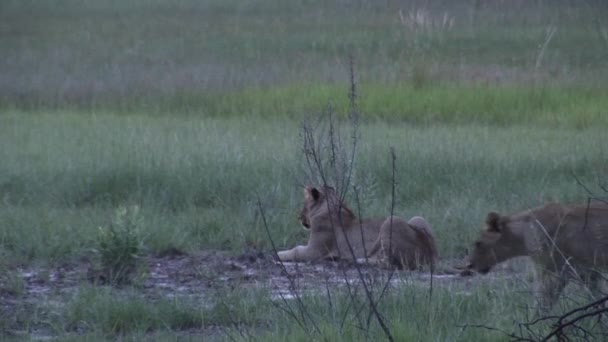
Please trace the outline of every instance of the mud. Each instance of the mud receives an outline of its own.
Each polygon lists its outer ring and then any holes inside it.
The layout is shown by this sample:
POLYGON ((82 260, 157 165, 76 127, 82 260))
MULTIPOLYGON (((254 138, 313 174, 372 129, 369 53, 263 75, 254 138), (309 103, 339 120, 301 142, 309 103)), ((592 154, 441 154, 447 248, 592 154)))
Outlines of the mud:
MULTIPOLYGON (((212 306, 218 299, 218 294, 233 290, 262 289, 268 290, 272 299, 283 301, 307 294, 324 293, 329 289, 358 285, 364 279, 367 283, 386 284, 396 287, 406 284, 427 288, 434 287, 445 287, 457 293, 468 294, 480 283, 514 275, 512 270, 504 269, 493 272, 491 277, 464 277, 454 273, 439 272, 432 275, 427 272, 409 272, 382 270, 372 266, 364 265, 357 266, 344 262, 292 263, 278 263, 271 253, 250 251, 237 255, 222 251, 202 251, 194 254, 170 253, 163 256, 148 256, 141 260, 138 274, 132 285, 147 298, 154 300, 160 298, 186 298, 203 306, 212 306)), ((52 268, 30 267, 15 267, 0 277, 0 313, 11 315, 15 308, 45 303, 59 307, 83 285, 99 286, 91 275, 92 264, 86 260, 78 263, 60 265, 52 268)), ((444 266, 455 262, 446 262, 444 266)))
MULTIPOLYGON (((270 253, 251 251, 236 256, 224 251, 205 251, 193 254, 172 253, 161 257, 149 256, 142 260, 139 275, 133 283, 148 297, 169 297, 190 296, 203 298, 215 294, 217 289, 256 288, 264 288, 269 289, 273 297, 290 296, 295 290, 299 293, 324 289, 358 282, 362 279, 370 281, 390 281, 396 284, 404 283, 417 284, 423 287, 430 286, 431 274, 427 272, 409 272, 382 270, 372 266, 364 265, 357 266, 344 262, 292 263, 278 263, 270 253)), ((0 276, 0 302, 5 306, 13 300, 29 300, 53 294, 68 293, 85 283, 91 283, 91 265, 88 261, 77 264, 66 264, 50 269, 32 267, 28 268, 15 267, 10 280, 8 276, 0 276)), ((434 286, 444 286, 455 287, 464 291, 476 282, 476 277, 462 277, 454 272, 439 272, 432 275, 434 286)), ((493 272, 497 278, 508 269, 501 272, 493 272)), ((443 268, 448 268, 450 263, 446 263, 443 268)))

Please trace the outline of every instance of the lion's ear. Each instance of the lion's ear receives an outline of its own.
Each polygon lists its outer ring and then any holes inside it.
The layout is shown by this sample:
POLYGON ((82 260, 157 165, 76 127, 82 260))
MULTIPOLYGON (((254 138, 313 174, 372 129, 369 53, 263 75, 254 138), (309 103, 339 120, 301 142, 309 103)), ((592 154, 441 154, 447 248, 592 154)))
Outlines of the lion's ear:
POLYGON ((310 198, 316 201, 317 200, 319 199, 320 195, 320 194, 319 190, 314 187, 309 187, 305 188, 305 196, 306 198, 310 198))
POLYGON ((321 198, 321 192, 316 188, 312 188, 310 191, 310 193, 315 200, 315 201, 319 199, 320 196, 321 198))
POLYGON ((311 190, 311 194, 314 200, 318 200, 321 194, 320 191, 316 188, 312 188, 311 190))
POLYGON ((500 232, 500 225, 501 215, 496 212, 491 212, 487 214, 486 220, 487 230, 490 231, 496 232, 500 232))

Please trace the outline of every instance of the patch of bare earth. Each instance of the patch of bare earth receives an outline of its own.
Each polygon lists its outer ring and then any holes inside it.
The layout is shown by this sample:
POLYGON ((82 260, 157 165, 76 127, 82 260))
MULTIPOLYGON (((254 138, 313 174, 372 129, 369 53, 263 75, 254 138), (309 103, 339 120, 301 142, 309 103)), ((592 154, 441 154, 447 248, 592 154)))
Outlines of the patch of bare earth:
MULTIPOLYGON (((288 300, 303 294, 325 294, 327 290, 348 286, 352 288, 361 285, 361 278, 370 284, 384 285, 388 282, 391 287, 398 287, 404 284, 412 284, 426 288, 435 287, 445 287, 458 293, 469 294, 478 284, 510 277, 514 274, 512 269, 503 267, 484 277, 463 277, 454 272, 439 272, 431 276, 429 272, 389 271, 366 265, 357 266, 344 262, 295 263, 278 263, 272 254, 255 251, 250 251, 237 255, 222 251, 210 250, 191 254, 171 253, 164 256, 149 256, 142 259, 141 275, 135 278, 133 287, 151 301, 161 298, 187 298, 204 306, 210 306, 217 302, 216 294, 235 289, 268 289, 272 300, 288 300)), ((59 308, 83 285, 97 285, 90 275, 91 263, 83 261, 77 264, 66 264, 51 268, 29 267, 14 267, 7 275, 0 275, 0 317, 8 317, 16 308, 33 307, 42 303, 53 303, 59 308)))
MULTIPOLYGON (((248 288, 267 288, 275 295, 306 291, 324 290, 328 284, 335 285, 357 282, 362 278, 368 280, 390 280, 396 283, 414 283, 429 287, 431 276, 430 272, 389 271, 366 265, 358 266, 345 262, 291 263, 278 263, 270 253, 250 251, 237 255, 222 251, 211 250, 190 254, 172 253, 161 257, 148 255, 143 261, 142 273, 134 283, 145 295, 153 298, 159 296, 168 297, 191 296, 204 298, 215 293, 215 289, 248 288)), ((13 276, 20 277, 23 283, 19 295, 10 290, 7 277, 0 276, 0 302, 4 307, 15 300, 26 300, 44 297, 50 294, 68 293, 82 284, 91 282, 88 261, 78 264, 65 264, 51 269, 37 268, 16 268, 13 276)), ((451 271, 440 271, 432 275, 434 286, 453 286, 458 283, 460 288, 465 289, 477 282, 480 277, 462 277, 451 271)), ((514 271, 508 267, 502 267, 489 276, 483 277, 488 279, 507 276, 514 271)), ((445 264, 438 269, 449 269, 448 263, 445 264)))

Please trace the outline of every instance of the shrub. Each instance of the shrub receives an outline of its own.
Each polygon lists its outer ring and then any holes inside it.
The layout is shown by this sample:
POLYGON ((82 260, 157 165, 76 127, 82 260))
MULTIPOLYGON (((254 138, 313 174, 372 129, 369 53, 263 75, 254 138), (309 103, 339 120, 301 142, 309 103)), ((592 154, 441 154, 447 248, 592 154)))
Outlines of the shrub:
POLYGON ((139 230, 142 220, 139 214, 139 206, 134 206, 128 207, 122 206, 115 210, 115 215, 111 223, 108 227, 99 227, 98 246, 97 251, 100 257, 100 264, 97 279, 112 285, 118 285, 129 283, 132 279, 136 271, 141 250, 141 246, 139 230))

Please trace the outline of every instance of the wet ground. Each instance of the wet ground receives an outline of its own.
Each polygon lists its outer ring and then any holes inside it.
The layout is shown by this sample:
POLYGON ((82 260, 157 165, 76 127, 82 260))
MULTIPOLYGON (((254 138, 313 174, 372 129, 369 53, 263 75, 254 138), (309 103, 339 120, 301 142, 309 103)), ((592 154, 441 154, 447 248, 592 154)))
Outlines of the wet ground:
MULTIPOLYGON (((376 267, 365 265, 356 266, 345 262, 293 263, 278 263, 270 252, 250 251, 237 255, 222 251, 202 251, 193 254, 169 253, 164 256, 148 256, 141 260, 140 277, 133 282, 137 290, 151 300, 158 298, 184 297, 197 301, 202 305, 211 305, 215 302, 218 291, 234 289, 254 289, 263 288, 269 290, 271 298, 277 300, 288 300, 305 293, 323 293, 327 290, 360 283, 362 279, 370 283, 384 284, 389 280, 391 285, 397 287, 403 284, 413 284, 426 288, 430 287, 432 278, 433 287, 446 287, 455 292, 469 294, 479 283, 512 276, 513 270, 503 268, 493 273, 491 277, 483 277, 484 281, 480 281, 481 277, 463 277, 449 268, 459 261, 443 262, 438 268, 449 270, 431 275, 429 272, 410 272, 383 270, 376 267)), ((91 272, 91 262, 83 261, 79 263, 61 265, 52 268, 30 267, 15 267, 5 274, 0 276, 0 313, 8 314, 19 305, 54 302, 61 306, 62 299, 68 297, 84 284, 89 285, 97 281, 91 272)))
MULTIPOLYGON (((162 257, 149 256, 142 260, 141 275, 135 282, 146 295, 171 297, 178 296, 191 296, 203 298, 215 292, 214 289, 247 288, 263 288, 270 289, 272 297, 291 296, 295 290, 299 293, 325 289, 329 283, 332 287, 359 281, 363 279, 380 281, 390 279, 395 283, 411 282, 430 287, 431 276, 429 272, 410 272, 383 270, 373 266, 363 265, 356 266, 347 262, 281 263, 277 262, 271 253, 251 251, 236 256, 224 251, 203 251, 193 254, 171 253, 162 257)), ((67 292, 83 284, 92 282, 91 264, 87 262, 77 264, 67 264, 48 269, 34 267, 28 268, 16 268, 10 277, 0 275, 0 302, 5 305, 18 297, 22 300, 39 297, 51 293, 67 292)), ((476 282, 476 277, 463 277, 449 267, 460 261, 445 262, 439 266, 440 271, 432 275, 434 286, 456 286, 457 290, 465 291, 476 282)), ((502 272, 493 272, 497 278, 509 270, 503 269, 502 272)))

